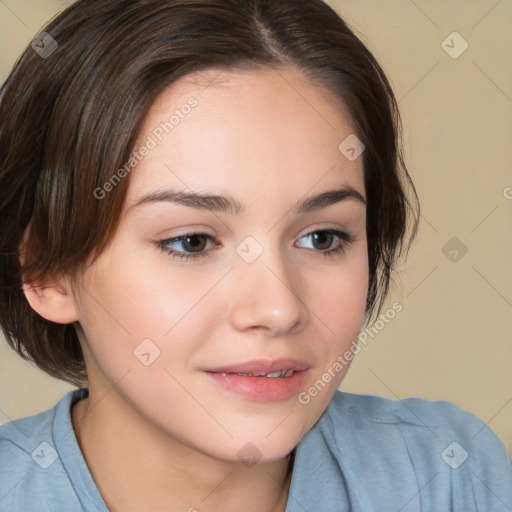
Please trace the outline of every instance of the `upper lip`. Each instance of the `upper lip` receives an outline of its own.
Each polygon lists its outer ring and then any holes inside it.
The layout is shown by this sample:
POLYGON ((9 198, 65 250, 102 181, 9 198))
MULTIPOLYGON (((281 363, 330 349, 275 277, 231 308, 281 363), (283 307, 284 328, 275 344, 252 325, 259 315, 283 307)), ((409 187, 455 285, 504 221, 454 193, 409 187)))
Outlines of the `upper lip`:
POLYGON ((288 370, 292 369, 296 371, 300 371, 308 369, 311 366, 306 362, 290 358, 283 358, 276 360, 255 360, 242 363, 238 363, 206 370, 207 372, 216 373, 240 373, 244 374, 257 373, 269 373, 288 370))

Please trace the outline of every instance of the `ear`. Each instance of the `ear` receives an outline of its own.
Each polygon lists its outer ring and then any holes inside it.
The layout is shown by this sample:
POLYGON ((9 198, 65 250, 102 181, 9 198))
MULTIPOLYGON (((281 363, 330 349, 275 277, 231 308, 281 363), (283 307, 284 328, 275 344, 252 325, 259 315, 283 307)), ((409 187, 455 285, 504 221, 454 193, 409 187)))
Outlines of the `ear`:
POLYGON ((69 279, 62 277, 56 277, 54 278, 47 278, 43 283, 37 283, 23 284, 23 290, 28 302, 34 311, 44 318, 53 322, 63 324, 69 324, 78 321, 78 316, 73 294, 69 279))
MULTIPOLYGON (((73 294, 70 277, 64 276, 60 276, 52 277, 48 276, 38 282, 27 283, 23 283, 22 288, 26 298, 33 310, 37 312, 42 317, 53 322, 63 324, 69 324, 79 320, 73 294)), ((30 226, 25 232, 19 248, 19 256, 20 264, 23 266, 25 262, 25 246, 29 233, 30 226)))

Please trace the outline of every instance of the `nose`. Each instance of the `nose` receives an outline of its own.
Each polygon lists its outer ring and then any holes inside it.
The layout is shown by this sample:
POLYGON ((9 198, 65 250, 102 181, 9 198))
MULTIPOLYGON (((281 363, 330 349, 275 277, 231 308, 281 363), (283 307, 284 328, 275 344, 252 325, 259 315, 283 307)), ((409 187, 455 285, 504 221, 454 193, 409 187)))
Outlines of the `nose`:
POLYGON ((232 273, 232 289, 230 295, 233 299, 229 316, 233 327, 242 332, 260 332, 272 337, 288 333, 294 333, 304 328, 309 318, 309 311, 306 303, 301 294, 305 291, 300 287, 305 283, 293 266, 286 262, 278 250, 272 251, 265 249, 261 255, 253 263, 248 263, 242 259, 238 261, 232 273))

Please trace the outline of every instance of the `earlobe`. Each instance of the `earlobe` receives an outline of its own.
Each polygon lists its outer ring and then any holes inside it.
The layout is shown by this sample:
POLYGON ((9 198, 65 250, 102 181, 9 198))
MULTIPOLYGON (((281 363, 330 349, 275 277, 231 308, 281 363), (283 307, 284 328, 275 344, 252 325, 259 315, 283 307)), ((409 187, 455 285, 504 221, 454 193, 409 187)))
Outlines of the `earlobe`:
POLYGON ((27 283, 23 284, 23 290, 28 302, 34 311, 44 318, 55 323, 68 324, 78 321, 78 317, 73 295, 69 281, 62 277, 49 280, 43 284, 33 283, 27 283))

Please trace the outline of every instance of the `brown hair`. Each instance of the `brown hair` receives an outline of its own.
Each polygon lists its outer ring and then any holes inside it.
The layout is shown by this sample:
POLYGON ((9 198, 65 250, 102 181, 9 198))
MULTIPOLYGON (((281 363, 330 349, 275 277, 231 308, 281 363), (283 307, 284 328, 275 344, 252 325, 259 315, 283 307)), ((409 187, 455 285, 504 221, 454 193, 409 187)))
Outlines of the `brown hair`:
POLYGON ((369 284, 366 313, 368 319, 379 314, 389 288, 391 273, 398 257, 409 247, 417 231, 420 204, 404 163, 401 147, 401 126, 397 104, 388 81, 374 57, 332 8, 319 0, 78 0, 44 28, 59 46, 43 58, 31 45, 21 56, 0 92, 0 323, 10 345, 50 375, 79 386, 86 380, 85 364, 74 325, 57 324, 40 317, 30 306, 22 290, 22 282, 35 282, 48 275, 73 274, 89 258, 98 256, 115 234, 130 176, 125 178, 109 193, 108 200, 98 200, 94 194, 127 161, 143 118, 156 97, 175 80, 191 72, 212 68, 242 70, 291 65, 299 69, 315 84, 326 89, 347 108, 357 135, 366 147, 363 157, 367 202, 367 229, 369 264, 369 284), (28 226, 25 264, 22 269, 19 260, 20 243, 28 226), (410 188, 414 205, 409 200, 405 188, 410 188), (406 233, 409 223, 413 229, 407 240, 406 233))

